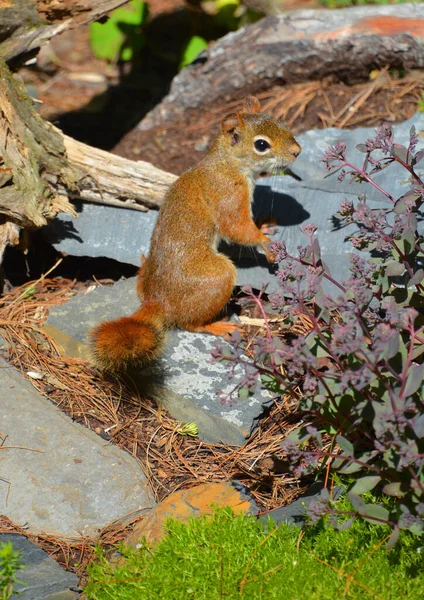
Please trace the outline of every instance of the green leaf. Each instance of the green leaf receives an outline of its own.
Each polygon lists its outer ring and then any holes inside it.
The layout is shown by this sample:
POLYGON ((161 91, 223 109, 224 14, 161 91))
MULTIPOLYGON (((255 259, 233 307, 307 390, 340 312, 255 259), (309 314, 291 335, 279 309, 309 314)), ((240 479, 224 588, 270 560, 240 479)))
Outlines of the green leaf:
POLYGON ((412 165, 418 164, 424 157, 424 149, 422 149, 416 154, 412 161, 412 165))
POLYGON ((328 399, 325 395, 321 394, 318 394, 314 396, 314 402, 320 404, 320 405, 324 405, 328 400, 328 399))
POLYGON ((145 40, 143 34, 138 31, 147 19, 148 11, 147 2, 139 0, 132 0, 123 7, 118 8, 110 13, 108 19, 105 23, 95 22, 90 25, 90 43, 93 54, 99 59, 112 61, 118 59, 128 61, 132 59, 135 53, 144 46, 145 40))
POLYGON ((397 355, 399 351, 400 341, 400 335, 397 331, 385 346, 382 351, 379 355, 379 361, 384 359, 389 360, 397 355))
POLYGON ((415 247, 416 241, 414 232, 411 229, 407 229, 403 234, 402 239, 396 240, 396 244, 404 255, 408 255, 415 247))
POLYGON ((410 211, 407 206, 406 203, 407 200, 411 200, 415 202, 420 198, 420 196, 411 190, 397 200, 397 201, 394 208, 394 212, 398 214, 405 214, 410 211))
POLYGON ((180 69, 192 63, 197 57, 199 53, 205 49, 208 45, 205 39, 198 36, 193 36, 189 41, 184 50, 180 64, 180 69))
POLYGON ((387 275, 392 277, 395 276, 399 276, 403 274, 405 270, 405 268, 404 264, 396 261, 391 261, 387 263, 386 267, 386 271, 387 275))
POLYGON ((337 525, 337 530, 342 531, 347 530, 353 523, 355 518, 353 517, 352 517, 343 523, 337 525))
POLYGON ((419 535, 422 533, 423 529, 423 524, 421 523, 416 523, 412 525, 407 529, 414 535, 419 535))
POLYGON ((321 250, 318 238, 316 237, 313 238, 313 242, 314 258, 316 263, 320 260, 321 256, 321 250))
POLYGON ((392 482, 383 486, 382 491, 386 494, 390 496, 394 496, 399 497, 405 494, 401 490, 401 483, 399 482, 392 482))
POLYGON ((412 352, 412 360, 416 360, 423 352, 424 354, 424 344, 421 344, 421 343, 415 347, 412 352))
POLYGON ((240 18, 236 15, 240 5, 240 0, 215 0, 215 4, 217 11, 214 17, 214 21, 219 27, 223 27, 230 30, 234 30, 238 29, 240 18))
POLYGON ((261 377, 261 381, 265 388, 274 393, 278 393, 281 394, 282 392, 282 387, 281 383, 277 380, 276 376, 266 373, 262 373, 260 377, 261 377))
POLYGON ((419 284, 423 281, 424 277, 424 269, 420 269, 415 272, 415 274, 409 280, 407 283, 408 286, 411 286, 419 284))
POLYGON ((357 480, 351 490, 352 494, 360 495, 365 493, 373 489, 381 480, 381 476, 366 476, 357 480))
POLYGON ((352 457, 354 456, 354 448, 352 444, 347 439, 340 435, 339 434, 336 438, 336 442, 347 456, 352 457))
POLYGON ((388 521, 389 517, 389 511, 382 506, 378 504, 366 504, 364 508, 359 511, 362 517, 370 522, 375 524, 376 520, 379 521, 388 521))
POLYGON ((424 378, 424 364, 420 365, 412 365, 409 369, 407 375, 406 383, 404 389, 403 396, 407 397, 412 395, 418 390, 422 383, 424 378))
POLYGON ((250 394, 250 393, 248 388, 239 388, 238 391, 238 398, 242 400, 245 400, 249 398, 250 394))

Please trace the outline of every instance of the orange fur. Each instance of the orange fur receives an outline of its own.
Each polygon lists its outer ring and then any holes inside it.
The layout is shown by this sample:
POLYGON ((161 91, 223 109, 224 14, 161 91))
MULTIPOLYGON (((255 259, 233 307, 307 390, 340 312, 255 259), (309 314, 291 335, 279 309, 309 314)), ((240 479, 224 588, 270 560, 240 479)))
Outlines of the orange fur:
POLYGON ((164 343, 165 335, 165 324, 164 315, 160 305, 146 303, 130 317, 123 317, 119 319, 102 323, 92 330, 91 335, 93 357, 98 367, 105 371, 111 371, 123 369, 136 364, 147 364, 159 356, 164 343))
POLYGON ((236 270, 230 259, 216 251, 221 238, 241 244, 262 247, 269 261, 275 260, 267 245, 271 242, 252 220, 253 180, 260 172, 289 165, 300 152, 300 147, 282 122, 259 111, 259 100, 250 96, 245 103, 245 112, 232 113, 223 119, 220 132, 205 158, 171 185, 161 208, 152 238, 149 256, 143 259, 138 277, 137 290, 142 306, 134 315, 98 325, 92 332, 93 353, 96 364, 103 370, 118 370, 137 363, 146 364, 160 355, 166 329, 172 327, 221 335, 234 331, 234 324, 214 321, 230 298, 236 279, 236 270), (270 144, 264 153, 256 144, 258 138, 270 144))

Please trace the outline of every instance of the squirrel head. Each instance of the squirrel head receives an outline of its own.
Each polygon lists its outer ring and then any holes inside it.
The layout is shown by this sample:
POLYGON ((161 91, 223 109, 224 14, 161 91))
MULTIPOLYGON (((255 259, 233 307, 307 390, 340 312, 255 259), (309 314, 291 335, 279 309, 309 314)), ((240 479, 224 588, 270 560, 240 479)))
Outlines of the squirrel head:
POLYGON ((296 141, 290 131, 281 120, 260 112, 260 104, 258 99, 252 95, 246 98, 243 111, 229 114, 223 120, 221 124, 221 132, 218 137, 220 145, 225 147, 226 151, 240 163, 243 169, 256 176, 263 172, 273 172, 285 168, 294 161, 301 151, 301 147, 296 141))

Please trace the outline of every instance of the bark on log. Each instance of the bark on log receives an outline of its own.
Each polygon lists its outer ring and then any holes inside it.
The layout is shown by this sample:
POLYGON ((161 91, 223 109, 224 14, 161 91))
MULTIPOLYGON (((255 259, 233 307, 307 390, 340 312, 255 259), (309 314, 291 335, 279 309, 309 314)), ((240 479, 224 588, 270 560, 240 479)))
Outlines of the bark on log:
POLYGON ((42 120, 34 108, 33 101, 28 97, 21 81, 9 71, 5 65, 0 63, 0 149, 2 176, 0 183, 0 213, 20 227, 39 227, 45 224, 60 211, 73 213, 73 208, 67 199, 57 194, 55 187, 60 184, 69 189, 76 188, 76 176, 69 167, 62 136, 48 123, 42 120))
POLYGON ((13 66, 15 67, 26 60, 55 35, 68 28, 72 28, 98 19, 115 8, 124 4, 129 0, 54 0, 50 2, 43 0, 6 0, 0 3, 0 58, 9 63, 13 62, 13 66))
POLYGON ((116 155, 86 145, 62 134, 60 130, 43 120, 34 109, 32 100, 28 98, 20 80, 0 64, 0 187, 0 213, 21 228, 36 228, 44 225, 59 212, 75 212, 67 197, 79 198, 83 200, 141 210, 159 206, 169 185, 175 180, 176 176, 156 168, 148 163, 128 160, 116 155))
POLYGON ((248 94, 267 90, 273 85, 283 85, 311 80, 318 80, 331 75, 340 80, 351 83, 367 79, 371 70, 387 67, 406 70, 424 68, 424 7, 421 3, 383 6, 364 6, 341 10, 303 10, 269 17, 241 30, 229 34, 212 45, 174 79, 170 92, 137 126, 137 130, 146 131, 174 121, 189 122, 191 114, 201 111, 207 113, 210 109, 244 97, 248 94))
POLYGON ((99 149, 86 145, 64 135, 64 142, 70 167, 77 176, 77 188, 73 190, 62 190, 72 197, 91 202, 145 211, 149 208, 159 208, 170 184, 177 179, 176 175, 163 171, 144 161, 132 161, 99 149))

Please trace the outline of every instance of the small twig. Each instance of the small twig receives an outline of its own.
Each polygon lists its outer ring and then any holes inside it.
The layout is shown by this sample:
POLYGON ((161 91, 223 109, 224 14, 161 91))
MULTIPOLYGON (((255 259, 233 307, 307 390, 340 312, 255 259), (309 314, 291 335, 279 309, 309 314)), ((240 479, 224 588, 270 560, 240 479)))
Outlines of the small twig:
POLYGON ((28 447, 20 446, 7 446, 1 445, 0 448, 0 450, 15 449, 26 450, 39 453, 45 453, 45 450, 42 450, 28 447))

